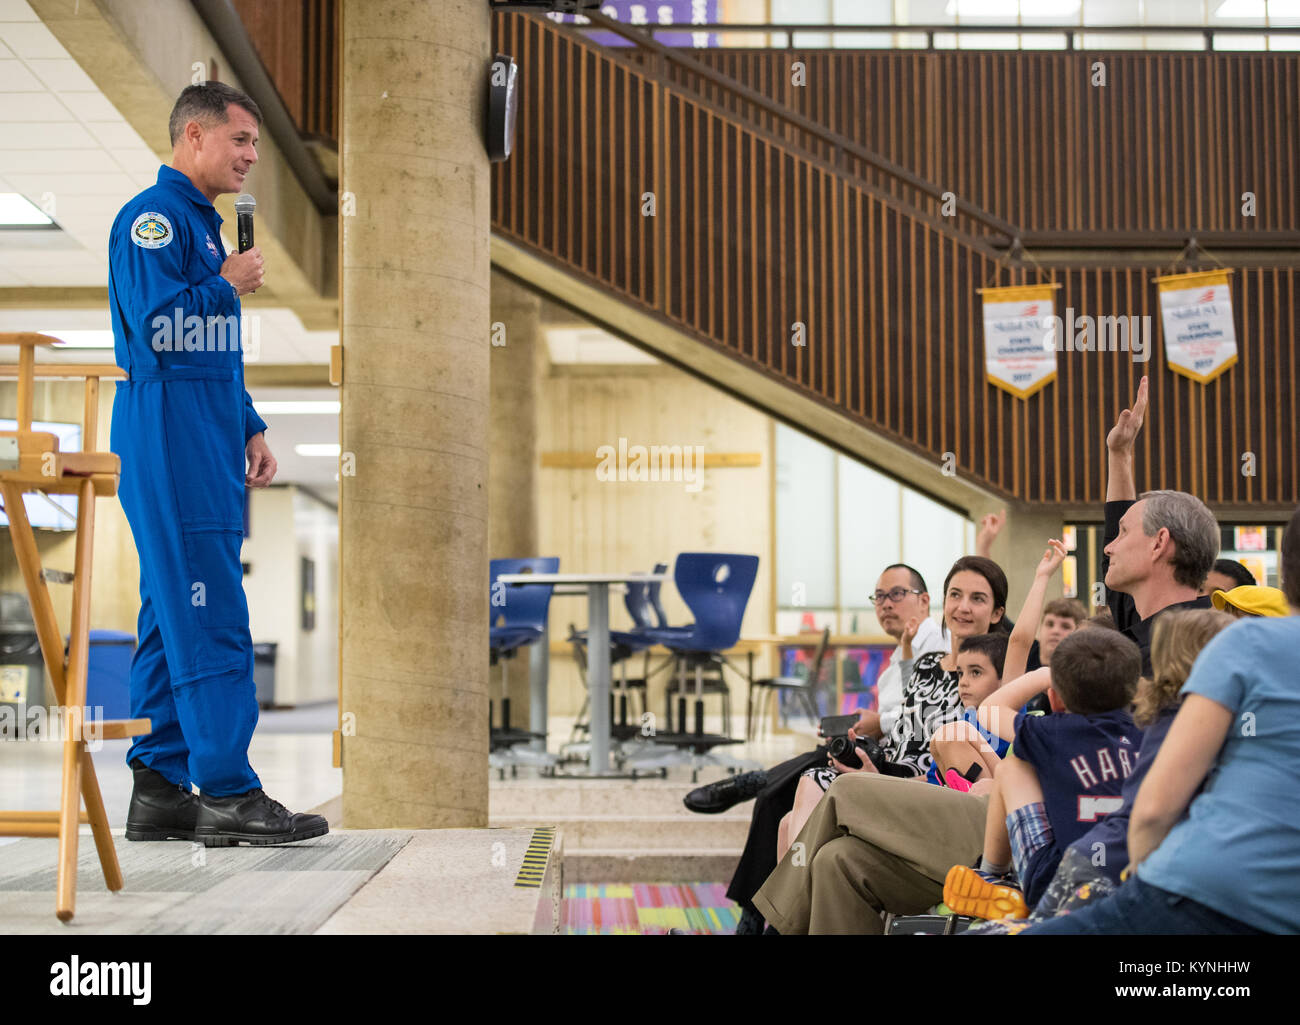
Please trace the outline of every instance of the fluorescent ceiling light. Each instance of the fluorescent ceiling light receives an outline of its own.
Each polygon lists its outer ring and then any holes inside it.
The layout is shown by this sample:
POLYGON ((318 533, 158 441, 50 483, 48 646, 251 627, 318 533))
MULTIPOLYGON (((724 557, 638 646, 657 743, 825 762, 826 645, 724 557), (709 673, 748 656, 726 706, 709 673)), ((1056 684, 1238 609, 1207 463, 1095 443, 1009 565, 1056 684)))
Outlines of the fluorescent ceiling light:
POLYGON ((950 0, 944 13, 961 17, 999 17, 1012 18, 1021 17, 1063 18, 1077 14, 1082 0, 950 0))
POLYGON ((1295 17, 1300 16, 1300 0, 1270 0, 1266 11, 1265 0, 1225 0, 1215 11, 1216 17, 1238 19, 1260 19, 1270 16, 1274 18, 1295 17))
POLYGON ((0 193, 0 227, 33 226, 43 226, 52 225, 53 221, 36 206, 19 193, 0 193))
POLYGON ((86 330, 78 329, 74 330, 42 329, 39 333, 51 336, 58 339, 60 343, 59 348, 83 349, 112 349, 114 345, 114 337, 111 330, 86 330))
POLYGON ((295 453, 305 457, 320 457, 337 458, 340 453, 340 445, 336 443, 306 443, 293 446, 295 453))
POLYGON ((254 402, 255 407, 259 414, 294 415, 308 415, 313 414, 338 415, 342 404, 336 400, 323 400, 321 401, 278 401, 254 402))

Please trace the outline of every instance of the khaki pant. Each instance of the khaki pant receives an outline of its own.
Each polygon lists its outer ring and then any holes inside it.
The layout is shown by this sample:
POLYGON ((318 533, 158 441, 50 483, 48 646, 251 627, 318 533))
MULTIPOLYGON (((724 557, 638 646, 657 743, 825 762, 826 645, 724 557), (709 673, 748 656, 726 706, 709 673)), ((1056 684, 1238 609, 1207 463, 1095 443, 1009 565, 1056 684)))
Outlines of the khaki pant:
POLYGON ((780 934, 881 934, 883 929, 882 913, 919 914, 942 900, 943 879, 954 864, 974 865, 981 854, 988 799, 924 783, 871 773, 848 773, 836 779, 781 862, 754 897, 754 905, 780 934))

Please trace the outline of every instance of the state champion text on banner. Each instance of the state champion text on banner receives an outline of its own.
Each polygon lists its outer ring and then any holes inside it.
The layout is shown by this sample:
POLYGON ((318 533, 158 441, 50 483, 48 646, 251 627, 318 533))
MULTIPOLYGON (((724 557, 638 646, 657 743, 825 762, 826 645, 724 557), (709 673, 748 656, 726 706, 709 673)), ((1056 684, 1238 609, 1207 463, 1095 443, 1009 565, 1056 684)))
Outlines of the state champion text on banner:
POLYGON ((1238 360, 1229 281, 1230 269, 1155 277, 1160 299, 1166 361, 1171 370, 1204 384, 1231 368, 1238 360))
POLYGON ((986 375, 989 382, 1021 398, 1027 398, 1054 380, 1057 368, 1054 293, 1060 284, 1043 284, 979 289, 983 304, 986 375))

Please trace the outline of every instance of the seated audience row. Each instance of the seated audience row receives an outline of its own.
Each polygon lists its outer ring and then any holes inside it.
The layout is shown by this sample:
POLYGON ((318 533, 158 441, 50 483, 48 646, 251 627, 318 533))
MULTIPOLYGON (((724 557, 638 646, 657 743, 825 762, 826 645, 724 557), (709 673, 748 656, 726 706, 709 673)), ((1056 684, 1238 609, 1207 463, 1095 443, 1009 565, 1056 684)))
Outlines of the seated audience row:
POLYGON ((1173 490, 1135 494, 1132 453, 1148 407, 1145 378, 1132 408, 1123 411, 1110 433, 1103 574, 1109 617, 1049 635, 1044 599, 1049 579, 1065 555, 1061 543, 1051 541, 1008 640, 1005 576, 994 562, 959 560, 945 582, 941 636, 952 639, 947 651, 909 657, 924 614, 907 616, 898 628, 901 696, 888 736, 864 713, 853 738, 879 737, 880 745, 860 744, 861 765, 805 765, 784 783, 795 806, 779 829, 782 848, 798 840, 799 858, 786 853, 750 900, 773 932, 879 933, 886 913, 916 915, 946 900, 948 910, 990 919, 975 932, 1292 932, 1300 930, 1300 824, 1287 812, 1300 779, 1300 697, 1287 659, 1300 640, 1300 509, 1291 520, 1281 547, 1282 592, 1240 579, 1244 568, 1218 562, 1219 526, 1199 498, 1173 490))

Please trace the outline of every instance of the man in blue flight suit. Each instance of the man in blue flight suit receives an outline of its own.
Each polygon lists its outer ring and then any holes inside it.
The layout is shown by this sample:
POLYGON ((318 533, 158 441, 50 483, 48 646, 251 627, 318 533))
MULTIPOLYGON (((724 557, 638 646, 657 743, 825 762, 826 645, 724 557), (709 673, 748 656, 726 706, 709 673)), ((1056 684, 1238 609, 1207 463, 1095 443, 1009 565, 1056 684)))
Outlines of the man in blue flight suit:
POLYGON ((279 844, 323 835, 329 830, 324 817, 292 813, 265 794, 246 754, 259 715, 253 676, 253 654, 240 557, 245 487, 266 487, 277 465, 264 439, 265 425, 244 388, 239 298, 263 284, 263 260, 260 249, 224 256, 214 198, 239 190, 256 159, 260 111, 249 97, 230 87, 212 82, 185 88, 171 113, 172 164, 159 169, 157 182, 123 206, 110 230, 110 294, 116 361, 130 376, 116 387, 110 447, 121 457, 120 497, 140 558, 139 645, 130 670, 131 716, 150 718, 153 732, 135 740, 126 756, 136 779, 125 833, 129 840, 189 839, 213 846, 279 844))

